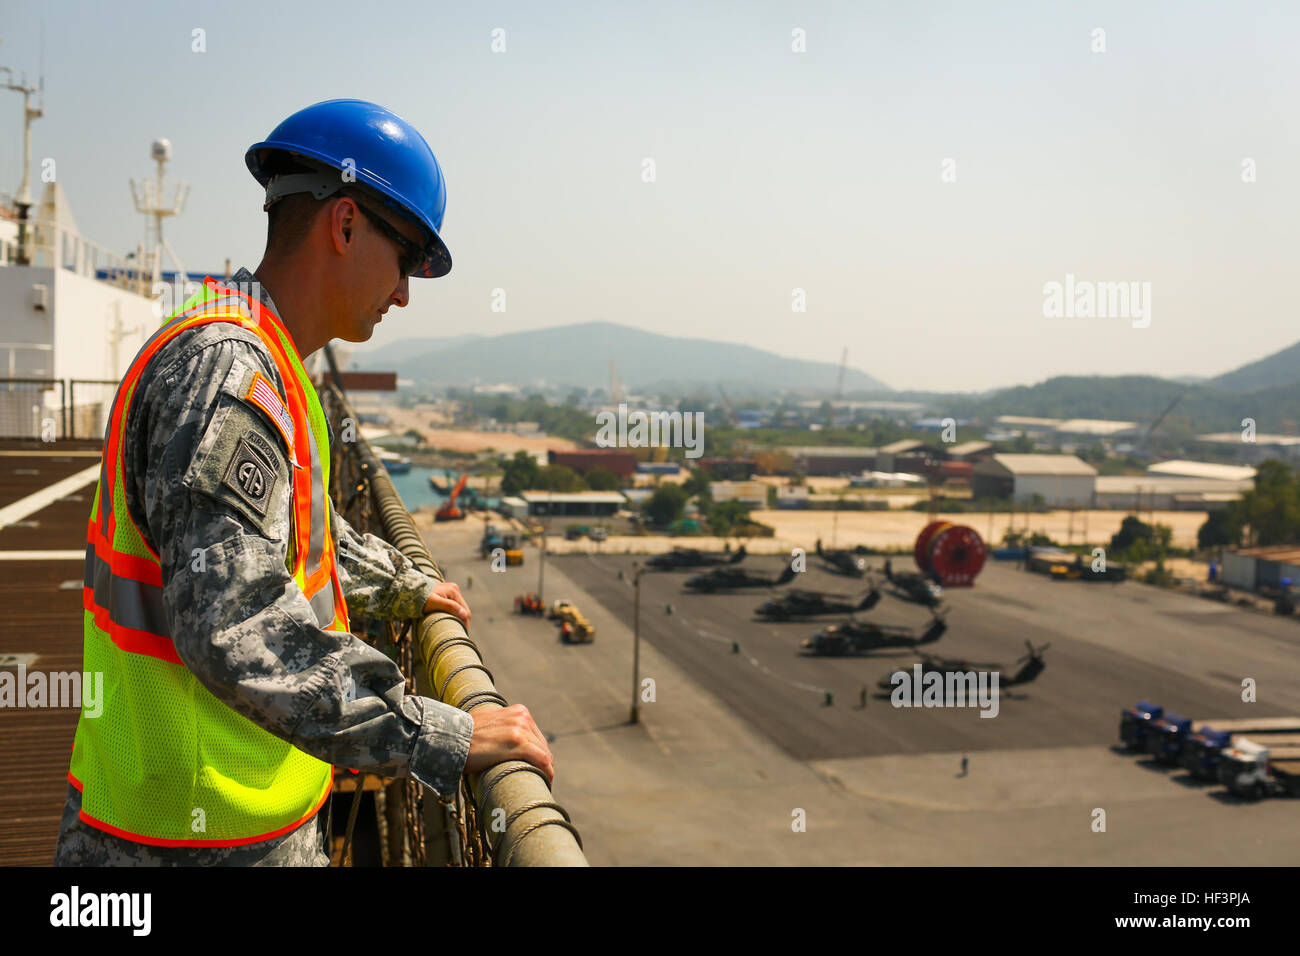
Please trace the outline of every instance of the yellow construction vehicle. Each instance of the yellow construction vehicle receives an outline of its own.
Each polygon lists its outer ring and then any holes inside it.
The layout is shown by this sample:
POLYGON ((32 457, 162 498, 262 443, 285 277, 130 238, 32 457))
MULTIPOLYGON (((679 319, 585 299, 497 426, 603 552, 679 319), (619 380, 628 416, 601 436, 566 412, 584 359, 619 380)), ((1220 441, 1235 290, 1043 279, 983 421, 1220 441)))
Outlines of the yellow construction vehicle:
POLYGON ((548 617, 560 623, 560 638, 565 643, 591 643, 594 639, 595 629, 571 602, 564 600, 557 600, 551 607, 548 617))

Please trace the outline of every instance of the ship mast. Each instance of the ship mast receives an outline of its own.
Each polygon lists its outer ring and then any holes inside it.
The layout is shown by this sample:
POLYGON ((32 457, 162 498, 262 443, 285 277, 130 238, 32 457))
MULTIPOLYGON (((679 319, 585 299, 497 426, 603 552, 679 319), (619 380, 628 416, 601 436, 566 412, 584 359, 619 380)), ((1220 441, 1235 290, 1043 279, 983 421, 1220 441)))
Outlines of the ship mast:
POLYGON ((0 66, 0 72, 6 75, 4 88, 24 94, 24 155, 21 180, 17 196, 14 203, 19 225, 17 264, 27 264, 28 227, 29 211, 31 205, 30 186, 31 152, 31 127, 32 121, 43 116, 43 76, 38 86, 26 86, 25 75, 15 83, 13 69, 0 66), (32 106, 32 93, 40 92, 40 105, 32 106))
POLYGON ((189 188, 188 183, 178 182, 170 203, 165 199, 164 182, 165 166, 171 157, 171 143, 165 138, 158 138, 151 144, 151 157, 157 162, 157 174, 155 180, 130 181, 136 210, 146 216, 146 237, 143 256, 139 266, 141 277, 148 268, 151 284, 156 285, 162 281, 162 253, 166 251, 175 269, 177 281, 183 287, 186 278, 184 269, 174 251, 163 236, 163 219, 181 213, 189 188))

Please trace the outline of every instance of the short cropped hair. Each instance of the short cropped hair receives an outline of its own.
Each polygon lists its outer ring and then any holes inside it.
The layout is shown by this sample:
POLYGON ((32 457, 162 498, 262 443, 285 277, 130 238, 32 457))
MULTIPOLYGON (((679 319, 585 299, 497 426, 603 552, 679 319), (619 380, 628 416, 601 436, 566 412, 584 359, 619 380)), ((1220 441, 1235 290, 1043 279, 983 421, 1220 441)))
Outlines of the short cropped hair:
MULTIPOLYGON (((269 253, 272 249, 282 253, 292 252, 300 246, 307 236, 318 214, 324 207, 324 200, 318 200, 309 192, 288 194, 274 202, 268 210, 266 249, 269 253)), ((319 168, 302 162, 287 154, 281 153, 267 157, 262 166, 270 177, 289 174, 314 172, 319 168)), ((327 199, 345 196, 360 200, 365 200, 365 191, 359 187, 345 186, 327 199)))

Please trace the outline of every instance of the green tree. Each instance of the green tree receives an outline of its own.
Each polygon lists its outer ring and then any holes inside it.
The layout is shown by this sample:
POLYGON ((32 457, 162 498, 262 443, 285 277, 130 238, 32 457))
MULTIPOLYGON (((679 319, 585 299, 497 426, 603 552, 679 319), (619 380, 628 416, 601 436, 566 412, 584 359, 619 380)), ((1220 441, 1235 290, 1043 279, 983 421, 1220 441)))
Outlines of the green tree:
POLYGON ((1118 531, 1112 537, 1109 544, 1109 551, 1116 553, 1129 553, 1138 542, 1149 543, 1153 540, 1154 532, 1152 526, 1142 521, 1138 517, 1131 515, 1124 518, 1118 531))
POLYGON ((710 483, 714 478, 707 470, 696 468, 681 486, 686 497, 699 496, 702 501, 711 499, 710 483))
POLYGON ((1197 537, 1198 548, 1203 550, 1235 545, 1239 542, 1240 526, 1234 527, 1234 508, 1222 508, 1208 512, 1206 520, 1198 530, 1197 537))
POLYGON ((655 525, 666 526, 681 517, 687 500, 687 495, 677 484, 661 483, 645 504, 645 513, 655 525))
POLYGON ((548 465, 539 469, 537 480, 539 489, 560 492, 575 492, 587 490, 587 486, 582 477, 570 467, 561 465, 548 465))
POLYGON ((1244 524, 1249 525, 1254 543, 1261 546, 1295 543, 1300 535, 1300 485, 1292 468, 1282 461, 1270 460, 1261 463, 1257 470, 1254 489, 1244 493, 1240 502, 1240 509, 1234 513, 1244 524))
POLYGON ((516 495, 525 490, 538 488, 540 467, 536 459, 529 453, 521 450, 515 453, 514 457, 505 463, 501 486, 504 495, 516 495))
POLYGON ((736 524, 747 519, 750 509, 744 504, 738 501, 728 501, 714 504, 708 511, 707 517, 711 530, 718 535, 727 535, 736 524))
POLYGON ((617 490, 620 484, 618 476, 604 467, 596 466, 586 471, 583 477, 589 489, 595 491, 617 490))

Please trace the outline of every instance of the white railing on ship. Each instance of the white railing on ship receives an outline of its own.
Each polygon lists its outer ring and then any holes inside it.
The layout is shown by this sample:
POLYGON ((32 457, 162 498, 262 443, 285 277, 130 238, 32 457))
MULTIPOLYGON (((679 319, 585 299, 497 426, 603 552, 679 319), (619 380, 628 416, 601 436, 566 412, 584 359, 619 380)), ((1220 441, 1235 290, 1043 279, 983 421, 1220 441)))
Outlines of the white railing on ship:
MULTIPOLYGON (((133 267, 131 262, 120 254, 84 238, 74 231, 61 229, 51 220, 34 219, 28 224, 33 230, 32 252, 30 257, 32 266, 47 268, 64 268, 77 274, 93 278, 98 270, 123 272, 133 267)), ((16 244, 6 242, 5 263, 12 262, 16 254, 16 244)))

